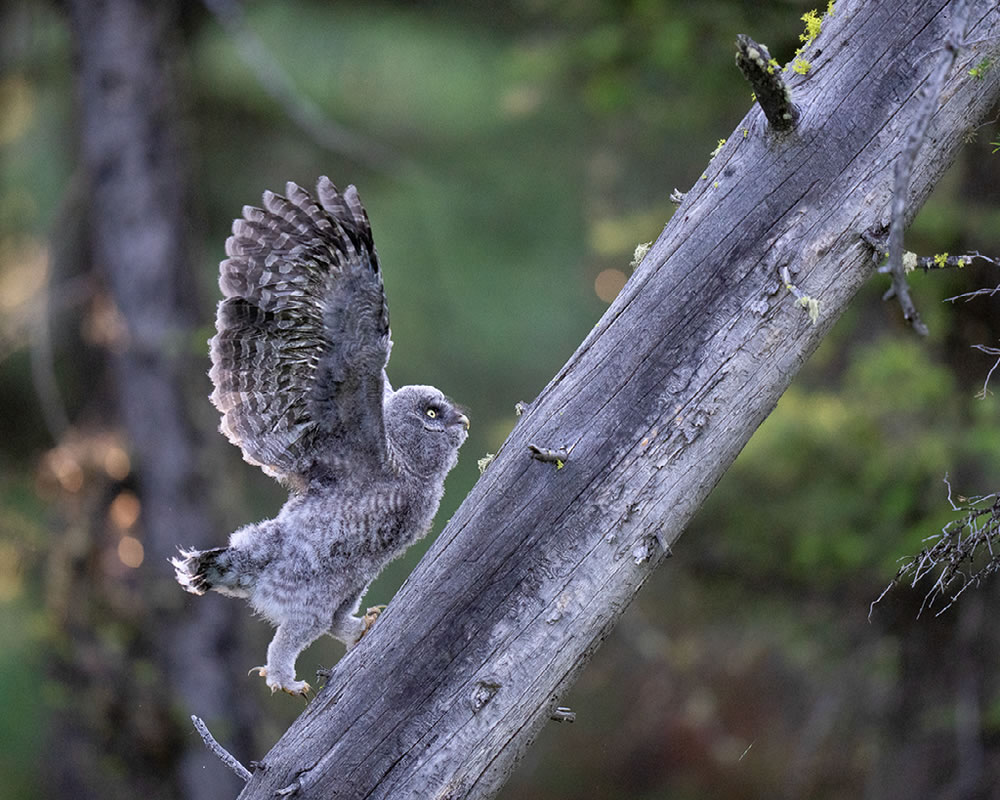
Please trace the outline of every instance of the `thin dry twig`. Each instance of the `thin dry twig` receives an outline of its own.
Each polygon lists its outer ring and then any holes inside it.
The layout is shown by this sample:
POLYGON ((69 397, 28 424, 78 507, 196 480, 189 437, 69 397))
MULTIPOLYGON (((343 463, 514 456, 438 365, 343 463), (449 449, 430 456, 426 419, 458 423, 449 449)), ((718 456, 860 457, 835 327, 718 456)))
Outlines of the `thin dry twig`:
POLYGON ((914 587, 926 577, 937 574, 921 605, 918 616, 944 597, 948 602, 935 614, 938 616, 948 610, 969 587, 978 585, 987 577, 1000 571, 1000 557, 994 549, 994 542, 1000 539, 1000 492, 978 497, 953 499, 951 485, 946 474, 944 481, 948 489, 948 502, 953 510, 961 515, 944 526, 941 532, 924 540, 929 545, 905 561, 893 579, 881 594, 871 605, 869 619, 874 608, 888 593, 891 589, 904 583, 914 587))
POLYGON ((988 385, 993 374, 1000 365, 1000 348, 988 347, 981 344, 972 345, 973 348, 990 355, 998 356, 997 360, 988 372, 982 388, 977 396, 981 399, 988 395, 988 385))
POLYGON ((202 719, 192 714, 191 719, 194 726, 208 748, 215 755, 230 769, 245 782, 250 781, 251 773, 215 739, 202 719))

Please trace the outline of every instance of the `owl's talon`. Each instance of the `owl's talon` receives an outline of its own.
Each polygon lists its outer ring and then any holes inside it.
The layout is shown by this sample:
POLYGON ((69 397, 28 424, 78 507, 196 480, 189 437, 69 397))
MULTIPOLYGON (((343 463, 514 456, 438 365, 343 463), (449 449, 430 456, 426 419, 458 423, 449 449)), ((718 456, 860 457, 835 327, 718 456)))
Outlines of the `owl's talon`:
POLYGON ((308 693, 312 691, 312 687, 306 681, 293 681, 287 686, 272 686, 272 694, 279 688, 290 695, 296 696, 301 696, 308 700, 308 693))
MULTIPOLYGON (((312 691, 312 687, 307 682, 293 680, 286 685, 282 684, 278 681, 267 680, 267 684, 273 696, 279 689, 293 696, 297 695, 307 697, 308 693, 312 691)), ((248 672, 248 676, 257 673, 257 675, 266 679, 268 675, 266 666, 259 666, 251 668, 248 672)))
POLYGON ((383 611, 385 610, 387 606, 383 604, 374 606, 367 609, 365 614, 362 618, 364 624, 364 628, 359 638, 359 640, 369 631, 383 611))

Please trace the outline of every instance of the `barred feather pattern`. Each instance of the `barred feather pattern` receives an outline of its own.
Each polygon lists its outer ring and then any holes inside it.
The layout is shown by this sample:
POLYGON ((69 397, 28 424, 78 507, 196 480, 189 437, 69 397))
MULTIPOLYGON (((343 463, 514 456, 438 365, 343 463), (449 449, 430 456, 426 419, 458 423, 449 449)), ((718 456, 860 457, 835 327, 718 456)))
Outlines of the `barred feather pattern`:
POLYGON ((384 371, 391 346, 388 311, 369 221, 354 185, 341 193, 328 178, 319 179, 316 199, 294 182, 286 185, 286 196, 265 192, 262 209, 246 205, 225 245, 228 258, 221 263, 220 286, 224 296, 217 313, 217 334, 211 341, 213 403, 222 414, 221 431, 242 449, 245 459, 290 484, 304 483, 317 462, 336 460, 356 462, 358 458, 384 460, 386 453, 382 400, 389 390, 384 371))

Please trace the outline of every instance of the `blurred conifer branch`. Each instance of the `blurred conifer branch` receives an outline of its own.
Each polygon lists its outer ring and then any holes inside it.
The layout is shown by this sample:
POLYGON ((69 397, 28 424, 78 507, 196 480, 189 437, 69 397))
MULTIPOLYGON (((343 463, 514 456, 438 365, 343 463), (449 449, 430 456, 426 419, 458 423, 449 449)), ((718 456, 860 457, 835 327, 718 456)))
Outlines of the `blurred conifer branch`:
POLYGON ((290 119, 311 139, 320 147, 353 160, 377 172, 386 173, 398 169, 406 160, 401 154, 365 135, 361 135, 330 119, 319 105, 299 91, 292 79, 257 34, 250 27, 240 0, 203 0, 204 4, 232 38, 242 58, 266 93, 279 104, 290 119))

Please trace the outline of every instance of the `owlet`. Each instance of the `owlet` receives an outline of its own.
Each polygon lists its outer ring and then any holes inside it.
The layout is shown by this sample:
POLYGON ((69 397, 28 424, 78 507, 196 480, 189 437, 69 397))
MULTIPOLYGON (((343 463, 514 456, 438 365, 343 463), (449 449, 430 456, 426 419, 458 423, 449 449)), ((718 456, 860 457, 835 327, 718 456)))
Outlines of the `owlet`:
POLYGON ((286 196, 265 192, 262 208, 247 206, 228 240, 219 283, 224 297, 217 310, 217 333, 210 342, 212 401, 222 416, 221 431, 242 450, 244 458, 288 486, 289 498, 275 518, 240 528, 230 536, 228 547, 182 551, 172 562, 182 588, 199 596, 209 590, 244 599, 276 627, 265 666, 255 668, 271 688, 304 695, 310 686, 294 676, 299 653, 325 632, 353 647, 373 622, 375 609, 363 618, 357 615, 360 599, 383 567, 428 531, 441 500, 445 478, 455 464, 470 420, 437 388, 407 385, 394 392, 384 372, 391 348, 388 311, 368 217, 353 185, 342 192, 325 176, 318 181, 316 198, 294 183, 287 183, 286 196))

